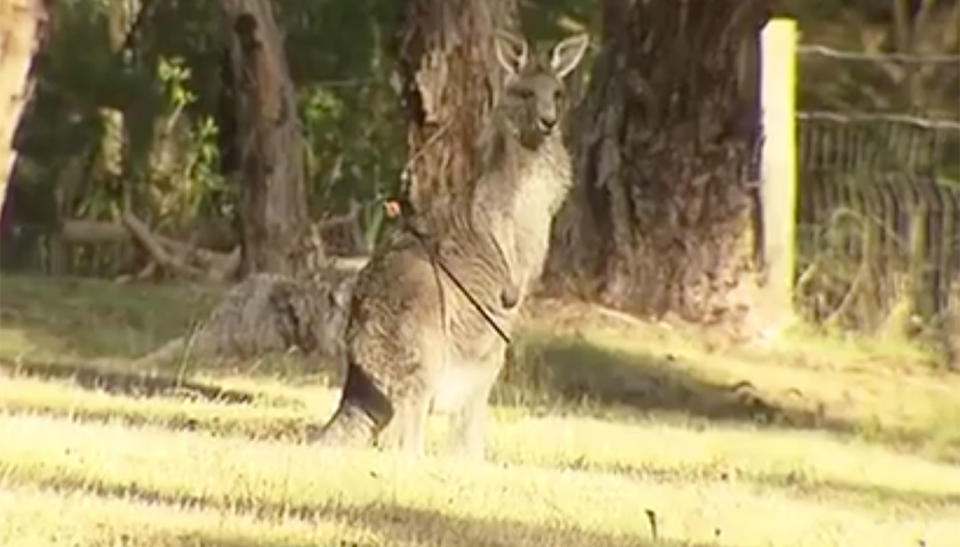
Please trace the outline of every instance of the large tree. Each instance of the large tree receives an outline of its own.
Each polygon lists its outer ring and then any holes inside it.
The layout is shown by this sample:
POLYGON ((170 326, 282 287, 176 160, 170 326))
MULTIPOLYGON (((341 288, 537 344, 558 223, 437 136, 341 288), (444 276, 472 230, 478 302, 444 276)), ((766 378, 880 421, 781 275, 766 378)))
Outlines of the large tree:
POLYGON ((45 2, 40 0, 0 0, 0 213, 2 213, 8 180, 16 159, 15 149, 13 143, 14 135, 18 127, 21 114, 31 94, 30 70, 34 56, 40 45, 47 14, 45 2))
POLYGON ((409 158, 404 193, 416 210, 432 217, 447 209, 450 199, 477 171, 474 144, 489 113, 500 85, 501 70, 493 52, 493 34, 496 29, 514 29, 517 23, 517 0, 409 0, 398 46, 398 71, 401 78, 401 98, 407 115, 409 158))
POLYGON ((659 314, 670 311, 698 321, 726 318, 750 305, 755 278, 757 200, 752 161, 759 136, 757 57, 759 31, 766 19, 766 0, 718 0, 707 2, 605 0, 603 26, 605 46, 596 61, 588 94, 581 109, 575 135, 578 187, 572 203, 557 224, 549 272, 553 281, 579 277, 581 287, 615 305, 642 313, 659 314))
POLYGON ((261 271, 295 273, 298 250, 308 225, 307 204, 304 177, 303 146, 294 91, 287 64, 282 34, 275 19, 272 2, 268 0, 221 0, 231 29, 229 82, 235 114, 234 142, 239 168, 237 176, 241 182, 241 213, 243 244, 242 270, 244 274, 261 271))

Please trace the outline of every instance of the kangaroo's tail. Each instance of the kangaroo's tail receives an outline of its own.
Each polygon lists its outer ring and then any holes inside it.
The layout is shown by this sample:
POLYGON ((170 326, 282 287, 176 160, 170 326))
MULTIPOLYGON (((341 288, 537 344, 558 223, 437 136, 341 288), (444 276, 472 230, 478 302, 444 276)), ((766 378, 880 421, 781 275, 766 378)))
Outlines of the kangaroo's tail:
POLYGON ((393 417, 393 406, 388 398, 361 367, 353 363, 348 363, 346 379, 338 408, 326 424, 308 435, 308 441, 319 445, 355 447, 368 446, 374 441, 377 434, 393 417))

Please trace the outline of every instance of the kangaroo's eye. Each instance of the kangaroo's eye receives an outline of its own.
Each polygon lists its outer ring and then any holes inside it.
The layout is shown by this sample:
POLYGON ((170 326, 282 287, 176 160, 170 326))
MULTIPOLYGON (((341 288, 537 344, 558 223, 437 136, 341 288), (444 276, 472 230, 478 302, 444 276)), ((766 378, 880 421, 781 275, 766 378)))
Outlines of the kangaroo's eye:
POLYGON ((563 98, 563 92, 561 89, 557 89, 554 94, 554 99, 556 102, 560 102, 563 98))

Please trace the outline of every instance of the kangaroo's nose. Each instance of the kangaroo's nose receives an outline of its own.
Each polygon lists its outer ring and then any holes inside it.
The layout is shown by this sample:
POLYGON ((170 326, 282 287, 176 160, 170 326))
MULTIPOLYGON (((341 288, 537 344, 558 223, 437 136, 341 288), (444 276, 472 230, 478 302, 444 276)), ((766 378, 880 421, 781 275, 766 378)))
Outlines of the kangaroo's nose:
POLYGON ((551 130, 556 124, 556 117, 552 116, 539 116, 539 122, 540 128, 545 131, 551 130))

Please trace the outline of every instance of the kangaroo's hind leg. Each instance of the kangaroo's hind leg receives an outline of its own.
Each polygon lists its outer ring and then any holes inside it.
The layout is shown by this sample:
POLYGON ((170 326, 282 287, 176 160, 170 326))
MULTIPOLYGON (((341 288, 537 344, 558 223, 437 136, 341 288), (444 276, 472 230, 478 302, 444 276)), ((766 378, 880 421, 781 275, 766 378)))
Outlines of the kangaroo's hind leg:
POLYGON ((485 436, 488 425, 489 405, 489 395, 503 365, 504 352, 496 352, 481 365, 476 368, 471 389, 467 392, 461 405, 450 416, 450 436, 448 442, 449 449, 452 456, 475 461, 483 460, 485 456, 485 436))
POLYGON ((404 454, 418 458, 425 454, 426 432, 430 398, 425 383, 418 383, 407 386, 394 398, 393 415, 392 419, 380 432, 378 436, 378 446, 385 450, 398 451, 404 454))

